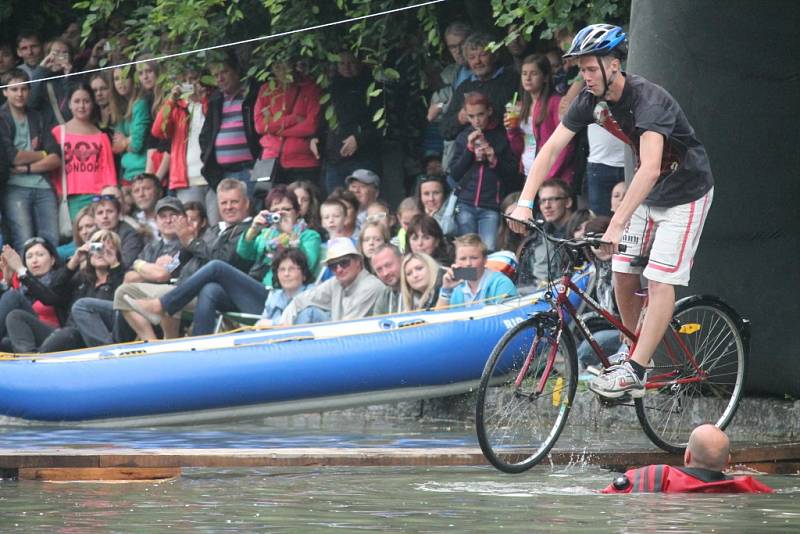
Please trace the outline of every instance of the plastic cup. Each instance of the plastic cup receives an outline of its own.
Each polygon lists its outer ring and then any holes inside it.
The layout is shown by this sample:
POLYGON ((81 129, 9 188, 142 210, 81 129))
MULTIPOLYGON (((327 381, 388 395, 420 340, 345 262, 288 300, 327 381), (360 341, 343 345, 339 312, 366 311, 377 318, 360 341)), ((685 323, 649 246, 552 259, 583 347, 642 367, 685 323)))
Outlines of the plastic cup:
POLYGON ((511 103, 506 103, 506 117, 510 128, 518 128, 520 124, 520 113, 521 111, 519 106, 511 103))

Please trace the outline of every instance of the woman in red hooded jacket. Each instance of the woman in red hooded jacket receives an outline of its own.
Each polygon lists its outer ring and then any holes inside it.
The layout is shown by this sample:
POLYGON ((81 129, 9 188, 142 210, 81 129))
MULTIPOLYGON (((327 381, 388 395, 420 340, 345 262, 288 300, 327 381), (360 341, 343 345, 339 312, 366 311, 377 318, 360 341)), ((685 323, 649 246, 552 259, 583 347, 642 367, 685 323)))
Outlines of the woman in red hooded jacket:
POLYGON ((171 140, 169 178, 168 188, 175 191, 178 198, 184 203, 195 201, 205 205, 208 211, 209 223, 213 225, 218 221, 216 196, 201 173, 202 163, 200 156, 199 136, 205 120, 207 109, 207 99, 209 88, 202 83, 202 73, 198 71, 188 71, 185 84, 177 85, 171 92, 170 96, 156 115, 150 132, 157 139, 171 140), (185 86, 192 85, 191 92, 185 86))
POLYGON ((278 162, 276 183, 289 183, 299 180, 307 180, 317 183, 319 179, 319 161, 310 150, 310 139, 316 135, 319 120, 321 91, 314 81, 297 69, 297 64, 290 62, 276 62, 272 69, 273 77, 260 88, 254 111, 254 116, 256 131, 261 136, 260 143, 263 149, 261 159, 277 158, 278 162))

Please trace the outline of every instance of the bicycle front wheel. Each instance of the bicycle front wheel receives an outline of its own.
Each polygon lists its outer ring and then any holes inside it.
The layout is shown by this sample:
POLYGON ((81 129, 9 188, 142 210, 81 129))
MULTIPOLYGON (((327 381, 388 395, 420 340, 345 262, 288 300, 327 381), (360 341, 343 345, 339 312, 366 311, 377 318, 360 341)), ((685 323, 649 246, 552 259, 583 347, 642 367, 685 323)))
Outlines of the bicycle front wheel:
POLYGON ((689 297, 676 304, 672 326, 668 329, 664 340, 654 356, 648 378, 648 389, 645 396, 635 402, 637 416, 645 432, 654 444, 669 452, 682 453, 685 449, 690 432, 699 424, 712 423, 724 430, 731 421, 739 404, 745 379, 748 346, 743 337, 744 322, 734 310, 714 297, 689 297), (690 357, 686 355, 683 346, 689 350, 690 357))
POLYGON ((499 470, 510 473, 520 473, 532 467, 545 457, 557 440, 565 425, 576 390, 577 380, 577 358, 574 342, 569 331, 560 329, 556 320, 547 314, 537 314, 509 330, 500 340, 491 354, 484 369, 478 393, 476 413, 476 423, 479 442, 485 457, 499 470))

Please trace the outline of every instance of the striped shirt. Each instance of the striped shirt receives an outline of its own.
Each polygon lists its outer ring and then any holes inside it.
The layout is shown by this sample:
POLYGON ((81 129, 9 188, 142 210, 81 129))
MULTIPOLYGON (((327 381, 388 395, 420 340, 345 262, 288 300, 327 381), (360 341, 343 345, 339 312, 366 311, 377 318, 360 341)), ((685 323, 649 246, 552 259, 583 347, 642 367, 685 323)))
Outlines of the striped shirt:
POLYGON ((223 166, 253 161, 245 132, 242 111, 243 98, 239 97, 223 100, 222 119, 221 126, 215 141, 216 158, 218 163, 223 166))

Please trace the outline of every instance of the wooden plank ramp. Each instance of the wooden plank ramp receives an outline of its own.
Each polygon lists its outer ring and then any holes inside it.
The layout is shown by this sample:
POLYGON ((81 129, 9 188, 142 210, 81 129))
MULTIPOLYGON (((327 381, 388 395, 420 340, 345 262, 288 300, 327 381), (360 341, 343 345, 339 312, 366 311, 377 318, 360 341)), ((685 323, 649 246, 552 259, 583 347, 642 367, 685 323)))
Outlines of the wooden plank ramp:
MULTIPOLYGON (((326 448, 192 449, 179 448, 149 449, 60 447, 24 450, 16 449, 0 449, 0 473, 4 477, 38 480, 157 480, 179 476, 181 468, 311 467, 338 466, 374 467, 379 466, 466 466, 487 465, 479 448, 326 448)), ((682 466, 682 455, 666 453, 656 449, 593 451, 587 450, 554 450, 544 463, 556 465, 581 464, 599 466, 619 471, 648 464, 662 463, 682 466)), ((800 441, 737 448, 732 454, 732 464, 738 468, 780 474, 800 472, 800 441)))

